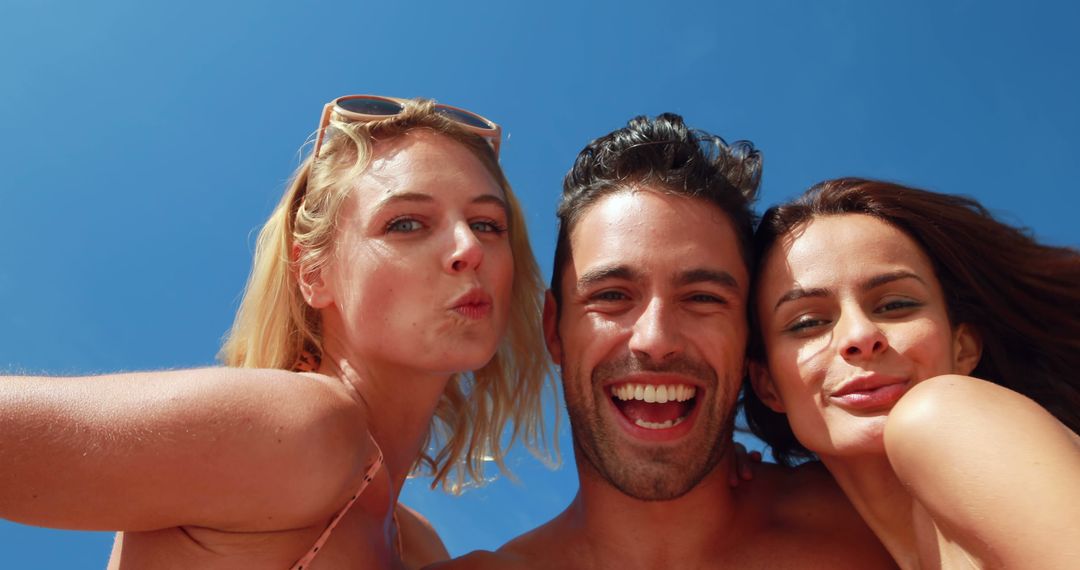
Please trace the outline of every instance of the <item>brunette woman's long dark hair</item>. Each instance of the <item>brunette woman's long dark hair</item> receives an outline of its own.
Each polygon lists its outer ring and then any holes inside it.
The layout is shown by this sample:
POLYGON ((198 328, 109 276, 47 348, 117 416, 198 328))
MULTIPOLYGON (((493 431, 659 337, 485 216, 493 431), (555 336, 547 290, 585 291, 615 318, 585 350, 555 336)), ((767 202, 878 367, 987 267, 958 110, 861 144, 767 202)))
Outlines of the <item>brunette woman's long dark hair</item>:
MULTIPOLYGON (((970 375, 993 382, 1033 399, 1075 432, 1080 433, 1080 253, 1076 249, 1039 244, 1028 232, 997 221, 980 203, 966 197, 930 192, 886 182, 854 178, 843 178, 820 183, 791 203, 770 208, 763 216, 754 237, 754 283, 758 283, 767 257, 778 239, 816 217, 844 214, 866 214, 900 229, 916 241, 931 260, 944 292, 951 324, 966 323, 978 332, 984 345, 980 362, 970 375)), ((789 465, 814 455, 796 440, 785 416, 767 408, 746 381, 742 395, 747 419, 752 431, 770 445, 777 460, 789 465)), ((750 310, 753 329, 749 358, 766 363, 756 311, 750 310)))

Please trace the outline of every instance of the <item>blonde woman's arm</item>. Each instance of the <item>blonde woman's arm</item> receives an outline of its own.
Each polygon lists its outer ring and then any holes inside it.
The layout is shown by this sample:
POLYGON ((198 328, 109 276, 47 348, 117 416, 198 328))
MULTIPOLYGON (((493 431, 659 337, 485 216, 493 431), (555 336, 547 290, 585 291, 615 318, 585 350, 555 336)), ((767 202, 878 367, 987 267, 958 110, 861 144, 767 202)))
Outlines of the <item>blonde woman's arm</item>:
POLYGON ((955 542, 988 567, 1003 568, 1080 568, 1080 447, 1075 434, 1035 402, 1019 394, 989 382, 965 376, 943 376, 924 381, 907 393, 891 412, 886 426, 885 443, 891 465, 916 499, 925 507, 946 537, 955 542))
POLYGON ((328 379, 277 370, 213 368, 196 370, 125 374, 78 378, 0 377, 0 517, 21 523, 59 528, 139 531, 189 525, 228 530, 275 530, 310 525, 339 508, 359 483, 366 463, 375 452, 359 410, 345 392, 328 379))

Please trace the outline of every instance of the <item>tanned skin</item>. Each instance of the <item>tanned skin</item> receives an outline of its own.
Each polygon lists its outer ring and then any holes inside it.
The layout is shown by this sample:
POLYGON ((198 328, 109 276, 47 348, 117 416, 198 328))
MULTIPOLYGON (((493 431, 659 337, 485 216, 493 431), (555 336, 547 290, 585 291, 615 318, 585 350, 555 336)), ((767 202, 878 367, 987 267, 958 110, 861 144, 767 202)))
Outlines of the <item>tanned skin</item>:
POLYGON ((558 307, 549 293, 545 310, 545 327, 550 355, 561 367, 574 436, 580 487, 569 507, 554 519, 492 552, 475 552, 437 568, 608 569, 800 568, 859 569, 896 567, 824 468, 815 463, 791 469, 773 465, 759 465, 752 480, 732 487, 727 478, 733 467, 731 433, 738 386, 745 372, 747 269, 737 247, 733 226, 725 214, 712 203, 637 186, 605 196, 586 210, 570 235, 572 255, 561 283, 563 306, 558 307), (612 389, 626 383, 691 386, 695 391, 693 410, 670 429, 637 427, 621 410, 612 389))

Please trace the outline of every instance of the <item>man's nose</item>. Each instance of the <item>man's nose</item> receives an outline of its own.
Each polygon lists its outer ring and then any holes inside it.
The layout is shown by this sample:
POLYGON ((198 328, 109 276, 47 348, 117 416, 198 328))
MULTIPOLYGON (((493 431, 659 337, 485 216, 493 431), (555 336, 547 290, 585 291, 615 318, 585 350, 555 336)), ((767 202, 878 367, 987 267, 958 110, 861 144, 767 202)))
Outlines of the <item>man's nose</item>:
POLYGON ((634 352, 655 362, 661 362, 683 352, 682 334, 678 329, 673 307, 659 299, 652 299, 637 318, 632 331, 629 348, 634 352))

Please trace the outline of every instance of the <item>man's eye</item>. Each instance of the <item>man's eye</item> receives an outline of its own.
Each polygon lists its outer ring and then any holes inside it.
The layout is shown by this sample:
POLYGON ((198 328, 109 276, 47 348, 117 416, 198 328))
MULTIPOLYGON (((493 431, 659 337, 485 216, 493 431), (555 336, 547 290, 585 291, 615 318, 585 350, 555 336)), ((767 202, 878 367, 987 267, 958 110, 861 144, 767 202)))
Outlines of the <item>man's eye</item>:
POLYGON ((723 298, 718 296, 705 293, 699 293, 689 297, 690 301, 698 303, 725 304, 727 301, 723 298))
POLYGON ((593 301, 619 301, 627 299, 627 295, 619 291, 602 291, 592 296, 593 301))
POLYGON ((399 218, 391 221, 387 226, 387 232, 408 233, 417 231, 423 228, 423 224, 418 220, 411 218, 399 218))

